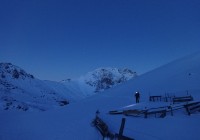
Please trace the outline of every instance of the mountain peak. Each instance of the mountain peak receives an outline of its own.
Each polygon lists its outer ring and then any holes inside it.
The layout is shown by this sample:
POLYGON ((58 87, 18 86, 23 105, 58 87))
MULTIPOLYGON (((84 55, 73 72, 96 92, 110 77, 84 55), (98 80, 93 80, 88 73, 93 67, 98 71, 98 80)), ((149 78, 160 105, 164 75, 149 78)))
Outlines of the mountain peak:
POLYGON ((95 88, 95 92, 98 92, 112 87, 113 86, 121 83, 131 79, 136 76, 137 76, 137 73, 127 68, 123 69, 114 68, 108 67, 104 68, 99 68, 93 71, 88 73, 80 78, 82 81, 84 80, 86 84, 90 86, 95 88))
POLYGON ((9 78, 16 79, 20 78, 24 79, 28 77, 29 78, 34 79, 34 76, 25 72, 24 70, 10 63, 0 63, 0 78, 9 78))

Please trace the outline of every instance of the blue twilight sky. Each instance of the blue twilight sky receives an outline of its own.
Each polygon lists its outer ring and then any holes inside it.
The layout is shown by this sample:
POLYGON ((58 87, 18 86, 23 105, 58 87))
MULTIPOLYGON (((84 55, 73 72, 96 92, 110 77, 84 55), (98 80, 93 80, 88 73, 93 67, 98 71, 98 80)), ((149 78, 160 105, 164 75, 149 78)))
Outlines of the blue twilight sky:
POLYGON ((0 62, 10 62, 22 68, 28 72, 41 79, 54 80, 58 81, 68 78, 76 78, 99 67, 115 67, 122 68, 127 67, 141 74, 183 56, 200 50, 200 0, 0 0, 0 62))

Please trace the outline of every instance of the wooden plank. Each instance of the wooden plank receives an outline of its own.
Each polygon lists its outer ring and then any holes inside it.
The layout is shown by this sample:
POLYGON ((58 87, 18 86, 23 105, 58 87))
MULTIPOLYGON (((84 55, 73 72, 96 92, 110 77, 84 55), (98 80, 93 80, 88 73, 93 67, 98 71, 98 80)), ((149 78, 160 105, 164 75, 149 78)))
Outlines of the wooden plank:
POLYGON ((154 101, 152 102, 157 101, 161 101, 162 96, 150 96, 149 99, 149 101, 154 101))
POLYGON ((190 115, 195 112, 198 111, 200 111, 200 102, 195 102, 193 103, 192 103, 184 105, 185 108, 188 114, 189 115, 190 115))
POLYGON ((119 132, 119 139, 123 134, 124 128, 126 119, 124 118, 122 118, 121 124, 119 132))
POLYGON ((145 110, 139 110, 133 109, 135 110, 124 110, 123 113, 125 115, 139 115, 145 112, 143 111, 145 110))
POLYGON ((103 137, 106 137, 109 133, 108 127, 97 115, 93 122, 94 126, 96 126, 96 127, 99 131, 103 137))
POLYGON ((193 110, 200 109, 200 105, 195 105, 195 106, 190 108, 190 110, 193 110))
POLYGON ((184 105, 189 107, 200 103, 200 102, 192 102, 194 103, 192 103, 186 104, 184 105))
POLYGON ((180 97, 175 97, 171 100, 173 100, 173 103, 178 102, 184 102, 193 101, 193 97, 191 96, 184 96, 180 97))
POLYGON ((123 111, 112 110, 114 111, 109 111, 109 114, 114 114, 112 115, 117 114, 123 114, 123 111))
POLYGON ((118 140, 135 140, 132 138, 128 138, 130 137, 123 136, 124 129, 126 120, 125 118, 122 118, 121 122, 120 131, 119 129, 119 134, 115 134, 115 136, 117 139, 118 140))

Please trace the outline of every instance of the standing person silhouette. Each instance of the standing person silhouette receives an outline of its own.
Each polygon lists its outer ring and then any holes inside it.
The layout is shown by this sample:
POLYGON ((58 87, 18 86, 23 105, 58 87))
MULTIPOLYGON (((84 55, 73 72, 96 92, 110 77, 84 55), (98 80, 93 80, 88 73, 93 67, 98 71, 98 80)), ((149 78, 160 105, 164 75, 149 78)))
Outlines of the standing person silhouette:
POLYGON ((141 94, 137 91, 135 94, 136 103, 139 103, 140 95, 141 94))

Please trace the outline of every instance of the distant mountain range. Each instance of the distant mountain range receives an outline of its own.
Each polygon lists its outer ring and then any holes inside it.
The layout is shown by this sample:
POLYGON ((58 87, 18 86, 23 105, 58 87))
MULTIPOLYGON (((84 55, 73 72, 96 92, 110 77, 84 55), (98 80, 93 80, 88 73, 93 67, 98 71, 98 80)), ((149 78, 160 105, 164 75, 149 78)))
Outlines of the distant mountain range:
POLYGON ((71 79, 64 80, 60 82, 48 81, 39 80, 32 75, 27 73, 22 69, 10 63, 0 63, 0 108, 4 110, 8 110, 13 109, 25 111, 30 110, 28 111, 35 110, 44 111, 53 108, 66 105, 72 102, 80 100, 92 95, 100 92, 129 80, 137 76, 137 73, 132 71, 128 69, 106 68, 100 68, 88 73, 84 76, 80 77, 81 78, 75 80, 71 79))

